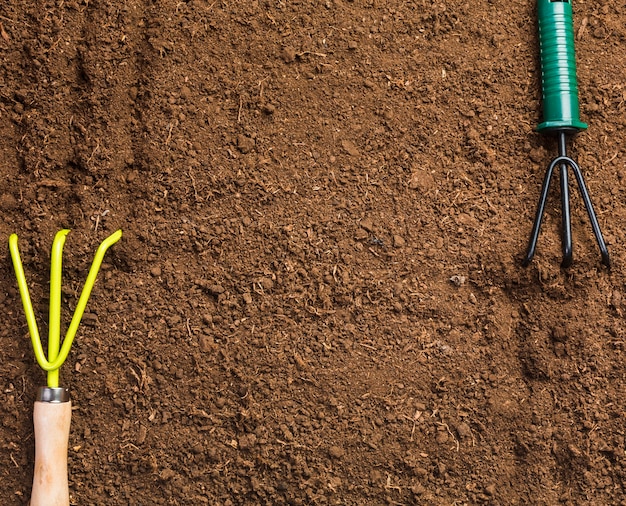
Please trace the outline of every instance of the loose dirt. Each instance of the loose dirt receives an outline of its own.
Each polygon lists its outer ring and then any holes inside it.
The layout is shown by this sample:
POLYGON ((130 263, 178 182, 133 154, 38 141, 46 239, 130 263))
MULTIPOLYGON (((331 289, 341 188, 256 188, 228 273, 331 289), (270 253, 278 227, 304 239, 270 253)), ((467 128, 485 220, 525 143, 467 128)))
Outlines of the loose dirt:
POLYGON ((615 266, 604 269, 579 197, 573 194, 574 266, 560 270, 560 220, 558 190, 551 195, 536 258, 527 269, 520 267, 546 166, 556 153, 556 144, 533 131, 541 118, 535 8, 532 1, 254 0, 244 2, 145 0, 14 0, 0 4, 0 234, 3 261, 0 267, 0 400, 0 503, 25 506, 30 494, 34 446, 31 415, 36 388, 46 380, 34 360, 8 253, 7 238, 16 231, 41 328, 45 335, 50 246, 57 229, 72 228, 65 247, 63 321, 67 326, 98 243, 120 227, 124 238, 109 251, 60 382, 71 390, 74 405, 69 454, 71 502, 77 505, 298 505, 625 504, 625 345, 624 197, 626 126, 626 3, 577 1, 574 6, 581 116, 590 128, 570 143, 570 152, 583 169, 615 266))

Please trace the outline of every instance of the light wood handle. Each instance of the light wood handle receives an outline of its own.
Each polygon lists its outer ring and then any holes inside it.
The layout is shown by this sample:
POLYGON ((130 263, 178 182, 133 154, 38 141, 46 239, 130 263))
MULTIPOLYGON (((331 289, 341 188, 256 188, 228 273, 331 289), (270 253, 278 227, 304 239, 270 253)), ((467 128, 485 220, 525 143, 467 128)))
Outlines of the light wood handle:
POLYGON ((36 401, 33 415, 35 438, 35 465, 30 506, 69 506, 69 493, 67 467, 68 442, 71 418, 71 402, 44 402, 36 401))

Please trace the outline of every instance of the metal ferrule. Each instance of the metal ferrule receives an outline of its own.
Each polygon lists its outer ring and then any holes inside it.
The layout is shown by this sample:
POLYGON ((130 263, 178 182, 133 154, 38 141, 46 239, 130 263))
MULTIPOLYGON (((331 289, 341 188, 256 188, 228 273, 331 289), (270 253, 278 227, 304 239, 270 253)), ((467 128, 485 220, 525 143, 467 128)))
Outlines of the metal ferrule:
POLYGON ((70 396, 68 388, 62 388, 40 387, 37 392, 36 402, 57 403, 62 403, 70 401, 70 396))

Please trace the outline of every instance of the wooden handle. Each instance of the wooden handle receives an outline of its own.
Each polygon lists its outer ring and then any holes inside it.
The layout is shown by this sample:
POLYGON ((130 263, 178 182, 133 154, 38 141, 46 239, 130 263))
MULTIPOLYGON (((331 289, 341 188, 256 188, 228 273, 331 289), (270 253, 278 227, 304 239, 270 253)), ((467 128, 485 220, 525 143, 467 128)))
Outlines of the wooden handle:
POLYGON ((30 506, 69 506, 69 493, 67 469, 67 458, 69 433, 71 418, 71 402, 42 402, 35 402, 33 417, 35 436, 35 465, 32 492, 30 506))

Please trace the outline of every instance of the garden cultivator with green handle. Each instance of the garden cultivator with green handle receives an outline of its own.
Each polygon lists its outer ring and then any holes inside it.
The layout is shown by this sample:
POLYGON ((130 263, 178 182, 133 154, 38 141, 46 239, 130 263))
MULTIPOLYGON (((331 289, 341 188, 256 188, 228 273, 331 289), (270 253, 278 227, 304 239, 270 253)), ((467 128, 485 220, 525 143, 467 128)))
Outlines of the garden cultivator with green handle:
POLYGON ((569 267, 572 262, 572 241, 569 193, 568 168, 573 170, 595 237, 600 249, 603 264, 610 268, 610 258, 579 166, 566 154, 566 141, 567 137, 587 128, 586 124, 580 121, 575 57, 573 19, 571 0, 538 0, 538 16, 540 53, 542 77, 543 121, 537 128, 539 132, 556 136, 558 141, 558 155, 550 164, 547 170, 531 235, 527 252, 523 262, 524 266, 528 265, 534 256, 553 172, 558 165, 560 172, 561 205, 562 211, 562 248, 563 254, 562 267, 569 267))
POLYGON ((16 234, 12 234, 9 239, 9 247, 35 356, 40 367, 47 372, 47 386, 39 388, 34 408, 33 418, 35 435, 35 465, 30 506, 69 506, 69 492, 67 472, 67 454, 71 414, 71 403, 68 389, 59 387, 59 370, 67 358, 102 262, 107 249, 119 240, 123 234, 119 230, 104 240, 98 248, 62 345, 60 337, 61 318, 62 252, 68 230, 62 230, 57 233, 53 242, 51 258, 50 283, 48 358, 44 353, 18 247, 18 238, 16 234))

